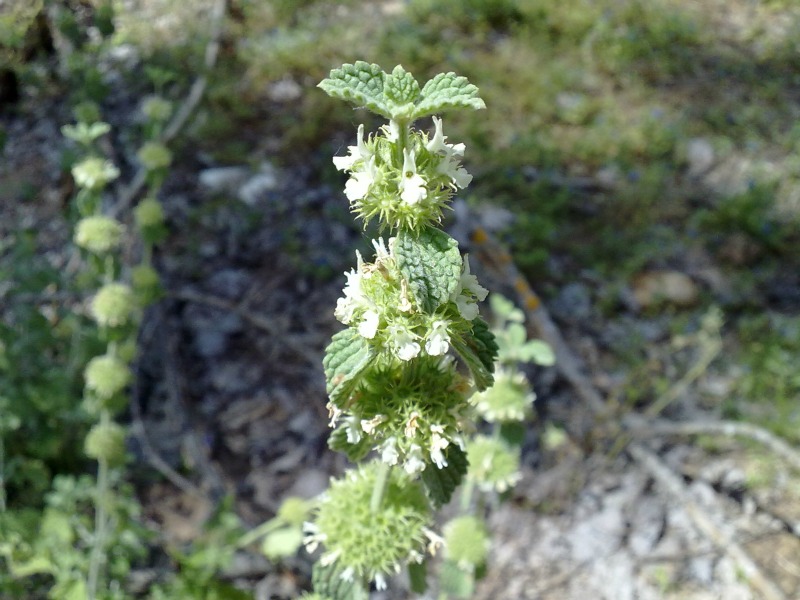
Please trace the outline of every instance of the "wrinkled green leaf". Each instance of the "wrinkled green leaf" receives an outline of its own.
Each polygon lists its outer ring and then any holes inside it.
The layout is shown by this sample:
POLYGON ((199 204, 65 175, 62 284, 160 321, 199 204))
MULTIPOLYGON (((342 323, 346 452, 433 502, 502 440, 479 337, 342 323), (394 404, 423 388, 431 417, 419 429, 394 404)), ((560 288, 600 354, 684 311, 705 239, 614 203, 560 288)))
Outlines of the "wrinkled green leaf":
POLYGON ((440 570, 440 583, 441 589, 447 596, 451 596, 457 598, 469 598, 473 596, 475 585, 474 576, 470 573, 463 570, 455 563, 451 561, 444 561, 440 570))
POLYGON ((421 98, 415 110, 414 117, 418 118, 438 113, 448 109, 459 108, 465 108, 480 109, 485 108, 485 102, 478 96, 479 90, 475 85, 469 83, 466 77, 458 76, 452 72, 437 75, 426 83, 421 92, 421 98))
POLYGON ((387 76, 379 66, 362 61, 357 61, 353 64, 344 64, 341 68, 332 70, 329 77, 317 85, 330 96, 348 101, 360 107, 362 106, 386 118, 391 118, 392 114, 384 92, 384 84, 387 76))
POLYGON ((433 313, 439 306, 448 301, 457 288, 460 278, 462 262, 457 242, 441 230, 426 227, 417 237, 411 233, 402 231, 398 233, 395 245, 395 254, 401 274, 408 282, 411 291, 418 306, 427 313, 433 313))
POLYGON ((473 328, 472 335, 462 339, 454 336, 451 340, 452 346, 467 365, 473 376, 475 384, 479 391, 486 389, 493 384, 494 363, 498 353, 498 347, 493 335, 485 321, 478 317, 473 322, 473 328))
POLYGON ((540 340, 530 340, 523 345, 519 350, 519 356, 521 361, 534 363, 543 366, 551 366, 555 364, 556 358, 551 346, 545 342, 540 340))
POLYGON ((451 444, 443 451, 448 465, 441 469, 429 463, 421 475, 422 480, 426 488, 429 497, 437 508, 449 502, 453 493, 467 473, 468 463, 466 455, 458 446, 451 444))
POLYGON ((328 597, 332 600, 368 600, 368 593, 358 581, 347 581, 341 577, 341 571, 335 563, 328 566, 323 566, 318 562, 314 564, 312 571, 312 578, 313 588, 316 593, 328 597))
POLYGON ((358 383, 363 372, 373 357, 374 352, 364 338, 354 329, 349 328, 335 334, 326 350, 326 354, 323 360, 323 366, 326 378, 326 389, 331 401, 338 406, 344 406, 358 383))
POLYGON ((424 594, 427 588, 427 562, 417 563, 410 562, 408 565, 408 571, 411 591, 417 594, 424 594))
POLYGON ((395 118, 401 113, 405 113, 409 116, 415 112, 415 108, 413 105, 420 96, 420 88, 418 83, 412 75, 404 70, 402 66, 398 65, 394 69, 391 74, 386 77, 384 88, 385 97, 390 102, 392 113, 395 118))

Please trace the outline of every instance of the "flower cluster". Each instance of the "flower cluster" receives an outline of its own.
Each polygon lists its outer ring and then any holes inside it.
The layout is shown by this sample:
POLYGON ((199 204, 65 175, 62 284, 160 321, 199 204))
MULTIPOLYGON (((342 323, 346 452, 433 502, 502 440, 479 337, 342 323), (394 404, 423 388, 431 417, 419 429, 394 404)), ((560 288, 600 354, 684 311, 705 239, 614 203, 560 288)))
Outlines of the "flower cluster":
POLYGON ((357 268, 345 273, 347 281, 343 290, 344 296, 338 300, 334 314, 341 323, 357 327, 359 334, 375 346, 393 355, 402 361, 409 361, 420 356, 444 356, 450 348, 451 336, 464 334, 469 328, 469 323, 478 316, 477 301, 483 301, 488 293, 470 272, 468 257, 463 259, 462 274, 448 302, 431 314, 421 310, 410 291, 408 282, 399 271, 394 250, 394 238, 390 238, 387 247, 382 238, 372 242, 377 255, 373 263, 366 263, 357 251, 357 268))
POLYGON ((345 478, 333 481, 318 505, 314 522, 305 524, 305 545, 311 553, 322 542, 327 548, 320 560, 323 567, 337 562, 343 567, 341 578, 350 581, 374 580, 379 589, 386 588, 386 575, 399 573, 402 566, 408 562, 421 563, 426 552, 435 553, 443 540, 426 527, 430 517, 430 506, 422 487, 398 471, 392 471, 386 486, 384 500, 380 511, 370 510, 370 500, 379 474, 374 463, 349 472, 345 478))
POLYGON ((435 130, 432 138, 425 132, 415 130, 397 121, 390 121, 389 125, 382 127, 379 134, 365 138, 363 125, 359 126, 356 145, 348 147, 348 155, 333 158, 336 168, 350 173, 350 177, 345 186, 345 193, 353 211, 366 222, 378 216, 382 227, 390 226, 399 229, 417 229, 424 224, 441 220, 443 210, 453 193, 468 186, 473 177, 459 164, 465 149, 464 144, 447 144, 443 131, 441 118, 433 117, 435 130))

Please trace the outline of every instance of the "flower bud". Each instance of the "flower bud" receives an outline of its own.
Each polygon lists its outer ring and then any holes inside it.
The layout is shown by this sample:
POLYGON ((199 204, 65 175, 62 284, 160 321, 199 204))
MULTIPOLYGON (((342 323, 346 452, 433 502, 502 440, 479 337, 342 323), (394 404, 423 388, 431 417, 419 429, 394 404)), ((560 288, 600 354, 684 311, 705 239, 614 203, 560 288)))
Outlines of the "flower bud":
POLYGON ((283 502, 277 512, 277 517, 290 525, 301 526, 307 520, 310 507, 309 501, 299 497, 288 497, 283 502))
POLYGON ((84 443, 84 449, 87 456, 96 460, 105 460, 111 466, 119 466, 125 463, 125 441, 126 433, 123 427, 113 422, 97 423, 92 427, 87 436, 84 443))
POLYGON ((505 492, 518 482, 521 477, 519 470, 519 455, 500 439, 495 439, 485 436, 477 436, 467 444, 467 454, 469 466, 467 477, 475 482, 481 490, 488 491, 505 492))
POLYGON ((444 526, 443 531, 445 541, 446 557, 455 562, 463 569, 471 570, 485 563, 488 553, 490 543, 485 524, 482 520, 472 516, 461 516, 450 521, 444 526))
POLYGON ((115 282, 104 285, 97 293, 91 303, 91 313, 96 322, 102 326, 116 327, 126 324, 130 319, 135 308, 135 302, 132 290, 127 285, 115 282))
POLYGON ((118 358, 112 355, 106 354, 91 359, 85 368, 84 375, 87 388, 95 393, 98 397, 106 399, 123 390, 130 381, 131 375, 129 367, 118 358))
POLYGON ((101 190, 110 182, 117 178, 121 174, 111 161, 103 159, 99 157, 89 157, 72 167, 72 174, 75 181, 78 186, 92 190, 101 190))
POLYGON ((422 561, 428 540, 433 540, 426 526, 431 518, 428 500, 421 486, 397 469, 391 470, 382 503, 377 510, 371 509, 371 498, 378 474, 376 463, 370 463, 350 472, 342 479, 334 480, 319 505, 314 523, 307 523, 305 527, 308 534, 304 542, 311 553, 321 541, 327 548, 320 560, 322 564, 336 563, 346 578, 358 580, 374 580, 379 589, 385 586, 386 577, 398 572, 403 564, 422 561))
POLYGON ((150 197, 144 199, 138 204, 134 210, 134 218, 137 225, 140 229, 154 228, 163 225, 164 221, 164 215, 162 207, 159 201, 154 198, 150 197))
POLYGON ((138 158, 144 168, 149 171, 153 171, 168 167, 172 160, 172 154, 164 145, 158 142, 146 142, 137 153, 138 158))
POLYGON ((152 96, 144 100, 141 109, 145 117, 151 121, 158 122, 163 122, 170 118, 172 111, 172 103, 165 99, 159 96, 152 96))
POLYGON ((535 395, 532 391, 528 382, 524 375, 520 373, 510 373, 505 370, 498 369, 495 374, 494 383, 491 387, 481 392, 476 393, 469 399, 484 419, 490 422, 522 421, 530 411, 531 405, 535 399, 535 395))
POLYGON ((74 238, 75 243, 80 247, 95 253, 100 254, 108 252, 119 247, 123 231, 123 227, 117 220, 101 215, 84 217, 77 223, 74 238))
POLYGON ((142 264, 133 268, 131 272, 131 281, 135 295, 140 305, 145 306, 157 300, 161 291, 160 279, 158 273, 150 265, 142 264))

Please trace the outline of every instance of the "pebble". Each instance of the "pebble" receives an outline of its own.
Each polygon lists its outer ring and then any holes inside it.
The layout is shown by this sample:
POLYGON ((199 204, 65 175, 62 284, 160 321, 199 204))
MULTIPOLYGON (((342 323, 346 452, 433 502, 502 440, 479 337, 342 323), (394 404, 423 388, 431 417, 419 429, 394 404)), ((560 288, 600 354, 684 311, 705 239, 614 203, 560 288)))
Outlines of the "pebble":
POLYGON ((206 169, 200 172, 199 177, 200 185, 212 194, 221 194, 225 193, 233 195, 238 191, 239 187, 247 181, 250 171, 246 166, 229 166, 227 167, 216 167, 206 169))

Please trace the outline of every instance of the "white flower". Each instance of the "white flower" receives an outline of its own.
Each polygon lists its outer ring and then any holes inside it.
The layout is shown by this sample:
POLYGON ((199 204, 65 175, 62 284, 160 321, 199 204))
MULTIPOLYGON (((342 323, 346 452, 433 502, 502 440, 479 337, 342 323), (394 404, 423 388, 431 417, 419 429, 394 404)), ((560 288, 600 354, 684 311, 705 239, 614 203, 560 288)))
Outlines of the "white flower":
POLYGON ((376 587, 376 590, 380 590, 379 591, 387 589, 387 583, 386 579, 382 573, 376 573, 374 579, 376 587))
POLYGON ((367 339, 373 339, 377 332, 380 319, 379 314, 373 310, 368 310, 364 315, 362 320, 358 327, 358 333, 363 337, 367 339))
POLYGON ((416 431, 418 427, 418 419, 420 415, 418 411, 412 411, 411 415, 406 423, 404 430, 404 435, 407 437, 413 437, 416 435, 416 431))
POLYGON ((337 407, 330 402, 328 402, 326 406, 328 410, 329 421, 328 425, 332 428, 335 427, 336 423, 343 412, 337 407))
POLYGON ((368 434, 368 435, 372 435, 376 428, 387 419, 385 415, 378 415, 369 420, 363 419, 361 421, 361 426, 364 432, 368 434))
POLYGON ((385 463, 391 465, 397 464, 399 456, 396 446, 396 439, 392 437, 386 440, 380 449, 381 451, 381 460, 385 463))
POLYGON ((364 143, 364 124, 358 126, 357 141, 357 146, 348 146, 349 154, 343 157, 333 157, 333 162, 337 169, 342 171, 352 169, 354 164, 359 160, 368 161, 372 156, 364 143))
POLYGON ((380 174, 375 165, 375 158, 373 155, 364 166, 365 170, 353 171, 345 186, 345 194, 349 201, 352 202, 362 199, 367 195, 371 186, 379 180, 380 174))
POLYGON ((422 472, 426 466, 425 462, 422 458, 422 450, 420 446, 416 444, 412 444, 412 445, 407 453, 406 459, 404 465, 404 469, 409 475, 413 475, 422 472))
POLYGON ((426 527, 423 532, 428 538, 429 542, 427 546, 427 551, 433 556, 435 556, 437 551, 445 546, 445 539, 426 527))
POLYGON ((413 335, 410 331, 400 326, 394 325, 389 327, 389 333, 396 355, 402 360, 407 361, 413 359, 419 354, 421 347, 415 340, 413 335))
POLYGON ((480 285, 476 277, 471 274, 469 265, 468 256, 464 255, 463 268, 458 285, 452 294, 451 298, 456 304, 460 314, 466 320, 471 321, 478 316, 478 308, 472 295, 479 301, 483 301, 488 294, 488 290, 480 285), (468 291, 470 295, 463 295, 464 291, 468 291))
POLYGON ((427 196, 427 190, 425 181, 416 171, 415 156, 415 152, 406 148, 404 151, 404 162, 399 187, 401 191, 401 199, 408 204, 415 205, 427 196))
POLYGON ((430 334, 425 345, 425 350, 428 355, 433 356, 440 356, 445 354, 449 349, 449 344, 450 338, 447 330, 448 322, 443 320, 438 320, 433 322, 430 334))
POLYGON ((400 137, 400 124, 396 121, 390 119, 388 126, 386 125, 382 126, 383 131, 386 138, 391 142, 397 142, 400 137))
MULTIPOLYGON (((376 240, 372 240, 372 244, 375 250, 376 254, 376 263, 390 258, 390 251, 387 247, 382 237, 381 237, 376 240)), ((389 244, 391 247, 394 238, 390 238, 389 244)))
POLYGON ((449 441, 441 435, 444 431, 443 427, 439 425, 432 425, 430 428, 432 432, 431 438, 430 455, 433 461, 440 469, 448 466, 448 463, 442 451, 449 446, 449 441))
POLYGON ((446 135, 444 137, 441 118, 433 117, 433 121, 435 126, 435 132, 433 138, 427 143, 426 147, 430 152, 442 155, 443 159, 437 167, 437 171, 445 175, 450 178, 455 186, 462 189, 468 186, 472 180, 472 176, 460 165, 459 160, 455 157, 463 156, 465 149, 464 143, 453 145, 445 143, 446 135))
POLYGON ((361 439, 361 431, 360 424, 357 418, 353 416, 345 418, 345 430, 348 444, 357 444, 361 439))

